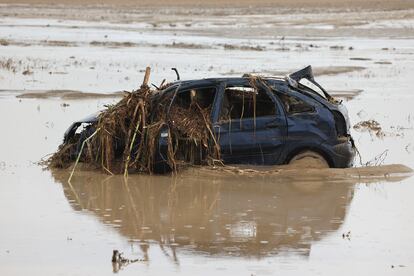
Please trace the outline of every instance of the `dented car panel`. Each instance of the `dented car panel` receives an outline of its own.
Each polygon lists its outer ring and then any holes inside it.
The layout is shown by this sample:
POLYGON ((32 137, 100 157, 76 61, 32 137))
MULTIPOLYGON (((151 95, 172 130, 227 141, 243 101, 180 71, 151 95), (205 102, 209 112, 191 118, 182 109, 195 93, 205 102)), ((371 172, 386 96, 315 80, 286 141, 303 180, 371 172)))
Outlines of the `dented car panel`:
MULTIPOLYGON (((352 138, 350 134, 350 124, 348 114, 344 105, 331 96, 314 80, 311 67, 309 66, 284 78, 265 78, 255 79, 251 77, 231 78, 218 78, 183 81, 177 81, 158 93, 157 96, 168 94, 174 95, 170 105, 190 106, 194 102, 205 108, 209 108, 211 117, 212 130, 220 147, 221 158, 224 163, 231 164, 246 164, 269 165, 287 164, 297 155, 306 151, 316 152, 323 157, 330 167, 344 168, 352 166, 355 154, 355 150, 352 138), (321 95, 309 88, 300 84, 301 77, 309 80, 323 91, 321 95)), ((156 155, 154 159, 155 165, 166 167, 168 152, 169 127, 166 123, 157 138, 158 144, 156 155)), ((65 134, 65 139, 74 134, 78 126, 84 122, 92 122, 97 120, 97 115, 74 123, 65 134)))
POLYGON ((283 155, 286 163, 297 154, 306 150, 311 150, 321 154, 324 157, 331 167, 343 168, 352 166, 355 153, 354 145, 349 133, 349 123, 348 114, 345 107, 341 103, 335 104, 323 100, 319 101, 314 97, 305 93, 301 93, 297 90, 285 88, 280 94, 287 94, 292 95, 302 100, 313 107, 313 111, 290 114, 285 110, 286 114, 288 133, 286 141, 285 151, 283 155), (337 129, 337 124, 339 119, 344 121, 346 128, 339 133, 337 129), (340 118, 335 118, 335 114, 340 114, 340 118))
POLYGON ((91 124, 97 121, 99 113, 94 113, 80 120, 73 122, 67 130, 65 131, 64 136, 64 143, 66 143, 69 139, 71 137, 75 134, 78 128, 83 124, 91 124))

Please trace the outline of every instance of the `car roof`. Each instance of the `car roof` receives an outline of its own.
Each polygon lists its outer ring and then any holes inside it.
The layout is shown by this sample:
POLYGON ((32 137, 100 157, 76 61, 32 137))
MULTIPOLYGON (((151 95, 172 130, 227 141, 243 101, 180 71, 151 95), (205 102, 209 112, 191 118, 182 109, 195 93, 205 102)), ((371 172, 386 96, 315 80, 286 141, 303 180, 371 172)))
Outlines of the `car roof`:
MULTIPOLYGON (((249 77, 221 77, 217 78, 207 78, 203 79, 183 80, 179 80, 172 83, 171 83, 170 87, 172 86, 177 87, 175 86, 180 85, 182 90, 183 89, 190 88, 199 86, 203 86, 216 85, 223 82, 233 84, 241 83, 249 81, 249 77)), ((281 77, 260 77, 264 80, 271 83, 273 85, 286 85, 286 80, 281 77)))
MULTIPOLYGON (((237 83, 245 83, 249 81, 250 77, 219 77, 215 78, 196 79, 190 80, 178 80, 174 82, 170 83, 170 85, 159 93, 159 96, 165 95, 176 91, 177 87, 180 86, 179 90, 195 89, 193 88, 202 87, 215 86, 221 83, 226 83, 233 84, 237 85, 237 83)), ((291 94, 293 91, 293 94, 300 95, 302 99, 311 98, 331 109, 337 109, 337 106, 331 103, 326 99, 321 96, 317 96, 305 90, 296 89, 292 89, 287 79, 283 77, 275 77, 271 76, 269 77, 261 77, 261 79, 266 81, 266 83, 278 92, 284 94, 291 94), (298 94, 294 93, 297 92, 298 94)))

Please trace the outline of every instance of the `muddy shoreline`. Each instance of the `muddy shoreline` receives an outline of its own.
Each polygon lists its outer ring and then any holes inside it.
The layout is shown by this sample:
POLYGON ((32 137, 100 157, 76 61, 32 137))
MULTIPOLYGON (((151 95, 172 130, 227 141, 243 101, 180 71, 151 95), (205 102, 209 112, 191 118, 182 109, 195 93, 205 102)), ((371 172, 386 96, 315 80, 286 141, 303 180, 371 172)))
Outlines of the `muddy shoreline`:
POLYGON ((135 1, 133 0, 121 0, 117 1, 111 0, 89 0, 85 1, 79 0, 61 0, 57 1, 49 0, 19 0, 15 1, 5 0, 1 0, 0 3, 7 4, 52 5, 57 3, 61 5, 74 6, 100 6, 127 7, 184 7, 188 8, 195 7, 223 8, 227 7, 238 8, 265 7, 294 8, 331 8, 354 9, 389 10, 414 8, 412 1, 406 0, 384 1, 368 0, 364 1, 350 0, 339 1, 337 0, 330 1, 326 0, 301 0, 292 2, 287 0, 241 0, 237 1, 231 0, 209 0, 205 1, 197 0, 174 0, 176 1, 162 0, 157 2, 146 0, 135 1))
MULTIPOLYGON (((165 2, 149 3, 151 7, 134 6, 121 7, 133 1, 98 1, 112 6, 96 6, 97 1, 82 1, 82 6, 65 5, 81 1, 38 1, 39 5, 30 5, 36 1, 23 0, 26 4, 0 5, 0 115, 2 126, 0 141, 0 275, 113 275, 114 271, 123 275, 281 275, 412 275, 414 259, 412 237, 414 222, 412 218, 414 183, 410 168, 414 168, 414 103, 412 73, 414 69, 414 18, 413 1, 343 1, 311 0, 292 3, 286 0, 260 1, 250 7, 223 7, 234 2, 180 0, 181 6, 162 6, 165 2), (318 82, 347 106, 351 124, 351 132, 361 156, 356 161, 357 167, 343 170, 313 170, 308 169, 240 167, 212 168, 192 168, 174 175, 131 175, 127 178, 77 169, 70 184, 67 180, 71 170, 46 170, 37 163, 56 151, 63 138, 63 134, 73 122, 117 102, 120 94, 112 92, 137 89, 142 83, 142 72, 147 65, 153 69, 150 82, 159 85, 165 77, 170 82, 177 78, 171 67, 178 68, 182 79, 237 76, 247 73, 270 75, 292 72, 310 64, 316 69, 318 82), (128 258, 146 260, 114 268, 110 259, 115 248, 128 258), (303 2, 312 3, 313 7, 297 8, 303 2)), ((240 5, 249 5, 250 1, 242 1, 240 5)))
POLYGON ((16 96, 16 98, 27 99, 38 99, 59 98, 65 100, 73 100, 88 99, 111 98, 119 98, 123 96, 125 92, 101 93, 92 93, 79 91, 67 90, 50 90, 48 91, 36 91, 30 92, 26 91, 23 93, 16 96))

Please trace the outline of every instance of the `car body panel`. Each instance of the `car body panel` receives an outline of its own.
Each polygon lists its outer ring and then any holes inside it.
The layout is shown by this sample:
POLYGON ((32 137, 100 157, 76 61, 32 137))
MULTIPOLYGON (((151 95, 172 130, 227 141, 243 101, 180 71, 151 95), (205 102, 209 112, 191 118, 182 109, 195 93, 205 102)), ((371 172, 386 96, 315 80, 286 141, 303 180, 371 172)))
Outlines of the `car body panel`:
POLYGON ((217 123, 213 126, 220 146, 222 158, 225 163, 263 164, 276 163, 279 161, 280 155, 285 142, 286 130, 285 118, 281 116, 272 116, 255 119, 251 118, 222 123, 217 123))
POLYGON ((261 93, 265 93, 273 102, 275 108, 276 114, 271 116, 267 116, 252 118, 241 118, 222 122, 218 120, 226 86, 242 86, 246 87, 250 86, 249 81, 242 78, 221 80, 220 90, 212 112, 214 114, 213 119, 213 128, 220 146, 222 159, 226 163, 261 164, 278 163, 284 145, 287 132, 285 114, 281 111, 281 106, 269 89, 265 87, 261 87, 261 93))
MULTIPOLYGON (((299 73, 294 79, 284 78, 262 78, 260 82, 256 83, 273 102, 276 110, 275 114, 260 117, 235 119, 224 121, 219 121, 226 86, 236 85, 245 86, 251 85, 251 78, 215 78, 198 80, 180 81, 174 82, 167 88, 158 92, 157 97, 172 93, 176 95, 182 91, 210 87, 214 87, 216 92, 211 109, 211 119, 213 130, 220 147, 221 157, 224 163, 252 164, 271 165, 288 163, 291 158, 303 151, 309 150, 314 151, 322 155, 331 167, 347 167, 352 166, 355 153, 353 141, 349 133, 350 125, 348 113, 344 105, 334 99, 325 91, 326 98, 298 85, 295 80, 301 77, 299 73), (294 97, 312 107, 311 111, 290 114, 286 109, 282 100, 283 95, 294 97), (344 132, 339 134, 338 126, 339 122, 346 126, 344 132)), ((165 124, 158 139, 158 149, 155 163, 166 163, 169 137, 168 124, 165 124)), ((75 133, 77 126, 84 122, 91 123, 96 122, 97 114, 73 123, 65 134, 65 141, 75 133)), ((305 68, 305 76, 311 75, 311 80, 316 83, 310 71, 305 68)))
POLYGON ((72 123, 69 128, 65 131, 64 136, 64 143, 66 143, 68 142, 70 137, 72 137, 75 133, 78 127, 83 124, 88 123, 93 123, 97 121, 98 120, 98 116, 100 113, 101 112, 97 112, 89 115, 79 120, 72 123))

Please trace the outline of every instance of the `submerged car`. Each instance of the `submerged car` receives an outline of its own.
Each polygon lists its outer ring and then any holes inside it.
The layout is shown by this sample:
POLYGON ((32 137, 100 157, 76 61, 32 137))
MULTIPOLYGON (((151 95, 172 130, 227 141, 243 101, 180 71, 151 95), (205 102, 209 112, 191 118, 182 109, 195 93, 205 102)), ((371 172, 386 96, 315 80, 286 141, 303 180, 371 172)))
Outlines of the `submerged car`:
MULTIPOLYGON (((311 66, 302 69, 284 77, 257 77, 249 75, 231 78, 215 78, 196 80, 179 80, 160 90, 159 95, 173 95, 171 105, 175 106, 188 107, 195 101, 199 107, 208 109, 215 139, 219 146, 221 161, 226 164, 278 165, 296 163, 305 160, 317 160, 321 165, 338 168, 352 167, 355 154, 355 148, 350 132, 350 124, 347 111, 342 102, 335 99, 324 90, 314 79, 311 66), (257 78, 261 81, 252 81, 257 78)), ((165 166, 167 158, 168 146, 168 128, 165 127, 157 138, 157 152, 154 159, 155 165, 165 166)), ((76 122, 66 131, 64 141, 68 141, 82 123, 91 123, 96 122, 98 117, 95 115, 76 122)))

